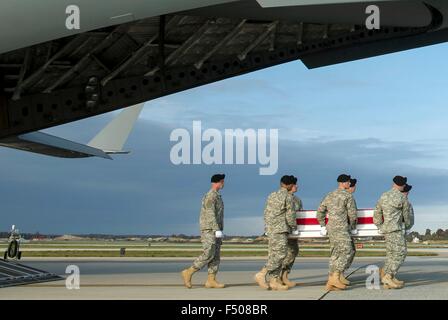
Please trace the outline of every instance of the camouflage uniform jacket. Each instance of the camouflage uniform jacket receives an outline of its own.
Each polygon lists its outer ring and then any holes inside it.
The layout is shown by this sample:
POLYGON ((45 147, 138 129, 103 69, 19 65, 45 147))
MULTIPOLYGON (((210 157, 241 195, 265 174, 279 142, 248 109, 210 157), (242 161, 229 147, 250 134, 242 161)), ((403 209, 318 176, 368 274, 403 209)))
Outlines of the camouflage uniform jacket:
POLYGON ((285 188, 280 188, 280 190, 274 192, 269 195, 266 203, 264 212, 265 230, 268 235, 271 233, 288 233, 297 228, 295 207, 293 197, 285 188))
POLYGON ((348 231, 356 229, 357 221, 357 207, 353 195, 346 190, 340 189, 339 188, 326 195, 321 202, 317 211, 316 216, 321 226, 325 226, 325 218, 328 213, 328 219, 327 228, 329 232, 334 231, 348 231))
POLYGON ((413 227, 414 223, 414 210, 412 205, 409 201, 408 199, 407 199, 409 206, 409 216, 404 216, 405 229, 408 230, 409 230, 413 227))
POLYGON ((390 233, 396 231, 403 230, 403 222, 407 222, 407 226, 411 226, 410 219, 411 214, 410 209, 410 204, 406 197, 398 189, 392 189, 382 194, 375 207, 373 219, 375 224, 382 233, 390 233))
POLYGON ((223 201, 219 192, 215 190, 211 189, 202 199, 202 204, 200 214, 200 227, 201 231, 206 230, 211 230, 215 231, 219 230, 223 230, 223 224, 224 206, 223 201))
POLYGON ((294 210, 297 211, 303 210, 303 205, 301 199, 295 195, 292 195, 293 197, 294 210))
MULTIPOLYGON (((294 210, 296 219, 297 219, 297 211, 299 211, 303 210, 303 204, 300 198, 293 194, 292 194, 294 210)), ((290 234, 293 230, 294 231, 295 227, 294 229, 290 228, 290 234)))

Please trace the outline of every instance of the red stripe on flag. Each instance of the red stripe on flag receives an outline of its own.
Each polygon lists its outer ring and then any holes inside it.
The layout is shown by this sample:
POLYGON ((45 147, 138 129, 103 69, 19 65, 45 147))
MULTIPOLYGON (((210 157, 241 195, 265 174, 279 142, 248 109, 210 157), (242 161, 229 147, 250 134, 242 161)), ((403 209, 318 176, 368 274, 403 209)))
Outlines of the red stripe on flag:
POLYGON ((375 223, 373 221, 373 217, 359 217, 357 220, 357 224, 371 224, 375 223))
MULTIPOLYGON (((300 225, 320 225, 320 224, 317 219, 318 218, 298 218, 297 220, 297 224, 300 225)), ((328 222, 328 218, 325 219, 326 223, 328 222)))
MULTIPOLYGON (((318 225, 320 224, 317 219, 318 218, 299 218, 296 220, 298 225, 318 225)), ((373 224, 373 217, 361 217, 357 219, 357 224, 373 224)), ((326 225, 328 222, 328 218, 326 218, 326 225)))

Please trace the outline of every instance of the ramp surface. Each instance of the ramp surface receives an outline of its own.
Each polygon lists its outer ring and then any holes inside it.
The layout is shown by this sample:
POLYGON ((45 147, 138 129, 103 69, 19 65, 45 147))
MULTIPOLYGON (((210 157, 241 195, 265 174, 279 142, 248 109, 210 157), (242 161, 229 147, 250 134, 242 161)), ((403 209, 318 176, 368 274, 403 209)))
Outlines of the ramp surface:
POLYGON ((88 300, 92 299, 111 300, 135 299, 168 300, 178 299, 199 300, 329 300, 355 300, 359 299, 368 300, 418 300, 425 299, 448 300, 448 264, 447 249, 437 249, 440 253, 440 257, 407 257, 398 275, 399 279, 405 281, 405 288, 398 290, 386 290, 381 286, 379 290, 366 288, 367 277, 366 266, 373 265, 381 267, 385 257, 356 257, 352 266, 347 274, 352 284, 348 290, 326 293, 325 286, 328 276, 328 258, 297 258, 290 276, 292 280, 298 282, 299 286, 283 292, 263 290, 255 284, 253 277, 265 264, 267 258, 223 258, 218 276, 219 280, 228 286, 221 290, 203 288, 208 274, 206 270, 196 273, 193 278, 193 289, 188 289, 183 286, 180 271, 191 264, 193 258, 46 258, 28 258, 26 263, 40 269, 47 270, 63 276, 68 265, 77 265, 80 270, 80 290, 68 290, 64 281, 59 281, 18 286, 0 289, 0 299, 17 300, 27 299, 52 300, 88 300))
POLYGON ((5 287, 21 285, 33 283, 37 283, 51 281, 62 280, 63 278, 53 273, 51 273, 37 269, 17 263, 14 261, 7 261, 0 258, 0 288, 5 287))

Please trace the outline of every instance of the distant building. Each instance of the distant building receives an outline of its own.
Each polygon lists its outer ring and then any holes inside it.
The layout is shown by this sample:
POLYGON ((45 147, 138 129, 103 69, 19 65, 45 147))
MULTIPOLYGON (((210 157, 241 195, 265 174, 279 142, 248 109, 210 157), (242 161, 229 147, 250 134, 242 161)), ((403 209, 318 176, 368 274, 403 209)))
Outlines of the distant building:
POLYGON ((412 243, 417 243, 415 244, 420 243, 420 239, 418 237, 414 237, 412 241, 412 243))
POLYGON ((84 240, 84 238, 76 236, 70 235, 65 235, 58 237, 54 238, 55 241, 67 241, 80 240, 84 240))
POLYGON ((168 238, 166 237, 157 237, 159 238, 154 238, 153 241, 156 242, 164 242, 168 241, 168 238))
POLYGON ((38 241, 45 240, 46 238, 45 236, 38 233, 34 235, 33 235, 31 240, 34 241, 38 241))

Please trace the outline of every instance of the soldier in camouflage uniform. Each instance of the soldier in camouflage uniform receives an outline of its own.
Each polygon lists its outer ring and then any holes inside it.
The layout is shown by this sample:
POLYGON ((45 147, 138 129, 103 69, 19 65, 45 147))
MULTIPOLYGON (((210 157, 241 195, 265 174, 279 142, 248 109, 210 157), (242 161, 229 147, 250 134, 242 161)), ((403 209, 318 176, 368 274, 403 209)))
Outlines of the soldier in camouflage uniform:
MULTIPOLYGON (((287 248, 287 255, 283 262, 282 266, 281 281, 290 288, 295 287, 297 284, 293 282, 288 279, 288 275, 291 271, 296 258, 299 252, 299 246, 298 239, 288 239, 287 248)), ((294 211, 296 213, 301 210, 303 210, 302 200, 294 194, 298 191, 297 183, 297 179, 298 178, 294 177, 294 184, 290 193, 291 193, 293 199, 294 211)), ((295 231, 290 229, 291 234, 295 231)))
POLYGON ((341 280, 342 274, 353 254, 353 249, 351 235, 352 230, 356 230, 357 218, 357 208, 352 194, 347 190, 350 186, 350 182, 351 176, 343 174, 337 178, 339 186, 336 190, 326 195, 320 204, 316 214, 316 216, 322 228, 321 232, 322 236, 328 234, 330 242, 331 256, 329 266, 329 276, 326 288, 328 290, 334 290, 345 289, 346 285, 341 280), (325 219, 328 214, 328 224, 325 223, 325 219))
MULTIPOLYGON (((266 266, 267 271, 266 276, 269 286, 273 290, 288 290, 288 286, 283 284, 280 279, 282 270, 283 263, 287 255, 288 249, 288 236, 291 231, 297 233, 296 214, 294 208, 294 202, 291 193, 295 181, 293 176, 283 176, 281 179, 281 186, 279 190, 272 193, 268 196, 264 212, 265 230, 269 240, 268 259, 266 266)), ((264 279, 260 279, 257 275, 255 279, 261 287, 266 288, 266 284, 264 279)))
MULTIPOLYGON (((283 260, 282 267, 281 277, 280 278, 282 283, 290 288, 294 287, 298 284, 289 280, 288 275, 292 268, 299 251, 298 243, 298 239, 290 238, 292 239, 288 239, 287 246, 287 254, 285 259, 283 260)), ((294 177, 293 182, 294 183, 290 192, 293 197, 293 203, 295 212, 303 210, 302 200, 293 194, 298 191, 297 183, 297 179, 298 178, 294 177)), ((268 289, 269 287, 265 280, 267 272, 266 264, 255 276, 256 281, 263 289, 268 289)), ((293 234, 295 230, 290 230, 290 233, 293 234)), ((298 230, 295 234, 298 235, 298 230)))
POLYGON ((410 204, 403 192, 406 186, 407 177, 397 176, 393 180, 393 184, 392 189, 382 194, 375 207, 373 219, 380 233, 384 235, 386 243, 386 260, 383 268, 380 270, 381 280, 385 289, 393 289, 402 288, 404 283, 396 278, 396 274, 406 257, 407 252, 407 248, 405 236, 405 230, 409 230, 413 225, 413 216, 410 209, 410 204))
POLYGON ((407 223, 405 220, 404 220, 406 228, 406 232, 407 234, 410 233, 410 229, 413 227, 414 223, 414 210, 412 205, 410 201, 409 200, 409 193, 412 189, 412 186, 407 184, 406 185, 402 192, 405 196, 408 202, 409 208, 409 212, 410 212, 407 223))
POLYGON ((211 181, 211 188, 203 198, 200 214, 200 220, 201 240, 203 248, 203 252, 193 263, 191 267, 182 271, 182 275, 186 288, 192 288, 191 279, 193 274, 201 269, 208 264, 208 278, 205 284, 205 288, 224 288, 225 285, 216 281, 216 275, 219 269, 220 257, 220 251, 223 235, 223 223, 224 205, 219 190, 224 187, 225 174, 217 174, 212 176, 211 181))
MULTIPOLYGON (((341 274, 341 282, 345 284, 346 285, 351 285, 350 281, 345 278, 344 273, 345 271, 349 269, 353 262, 356 253, 356 249, 355 244, 353 238, 351 242, 352 247, 352 251, 351 255, 348 260, 343 272, 341 274)), ((356 192, 356 189, 357 179, 351 178, 350 181, 350 186, 348 190, 352 195, 356 192)), ((352 235, 356 235, 358 230, 354 229, 351 233, 352 235)), ((357 209, 356 201, 357 200, 353 199, 353 200, 357 209)))
MULTIPOLYGON (((413 186, 406 184, 402 192, 405 196, 408 202, 409 208, 409 217, 403 217, 405 228, 405 235, 407 235, 410 233, 410 229, 413 227, 414 223, 414 212, 413 207, 409 200, 408 195, 413 186)), ((392 281, 396 282, 399 286, 403 287, 404 285, 404 281, 398 280, 395 276, 392 281)), ((384 272, 381 268, 382 272, 381 275, 384 276, 384 272)))

